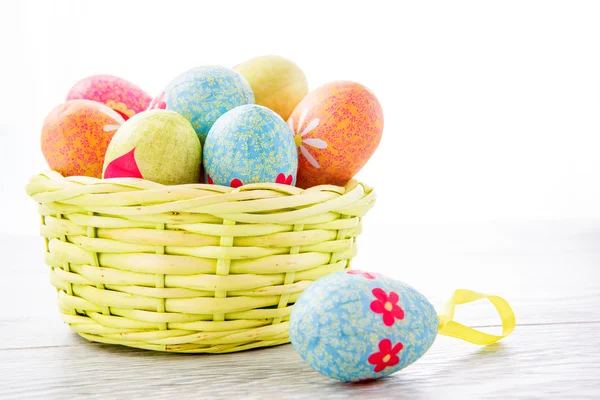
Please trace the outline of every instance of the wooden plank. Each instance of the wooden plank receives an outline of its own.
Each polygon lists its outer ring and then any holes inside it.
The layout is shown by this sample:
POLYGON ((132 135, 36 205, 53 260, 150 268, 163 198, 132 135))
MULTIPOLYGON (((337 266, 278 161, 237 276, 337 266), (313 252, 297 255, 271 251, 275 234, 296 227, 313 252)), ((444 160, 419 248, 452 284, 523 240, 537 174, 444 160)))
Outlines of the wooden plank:
POLYGON ((0 350, 0 396, 7 399, 28 398, 60 399, 85 396, 92 399, 125 398, 196 398, 227 399, 240 397, 249 399, 286 398, 300 399, 362 397, 366 398, 395 399, 406 397, 414 399, 551 398, 597 398, 600 393, 600 324, 566 324, 558 325, 520 327, 504 342, 484 348, 446 337, 439 337, 430 351, 412 366, 388 378, 368 384, 344 384, 319 375, 304 364, 290 345, 226 355, 204 355, 198 356, 167 354, 83 342, 77 338, 75 346, 8 350, 0 350))

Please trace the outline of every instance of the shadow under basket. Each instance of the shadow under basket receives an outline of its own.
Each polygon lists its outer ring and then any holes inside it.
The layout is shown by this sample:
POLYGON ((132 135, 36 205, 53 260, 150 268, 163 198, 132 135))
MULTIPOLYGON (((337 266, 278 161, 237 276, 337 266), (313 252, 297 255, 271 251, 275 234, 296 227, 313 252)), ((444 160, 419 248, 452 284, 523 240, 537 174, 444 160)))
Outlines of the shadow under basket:
POLYGON ((288 328, 292 306, 304 289, 317 279, 331 273, 346 270, 356 252, 356 237, 361 233, 361 219, 374 204, 375 194, 369 187, 353 180, 344 187, 325 185, 305 190, 283 184, 250 184, 235 189, 216 185, 200 184, 166 186, 145 180, 125 178, 103 180, 86 177, 64 177, 53 171, 32 177, 25 190, 37 203, 42 220, 41 233, 46 243, 45 263, 50 267, 51 284, 57 288, 59 309, 64 320, 74 331, 87 340, 160 351, 191 353, 224 353, 289 343, 288 328))

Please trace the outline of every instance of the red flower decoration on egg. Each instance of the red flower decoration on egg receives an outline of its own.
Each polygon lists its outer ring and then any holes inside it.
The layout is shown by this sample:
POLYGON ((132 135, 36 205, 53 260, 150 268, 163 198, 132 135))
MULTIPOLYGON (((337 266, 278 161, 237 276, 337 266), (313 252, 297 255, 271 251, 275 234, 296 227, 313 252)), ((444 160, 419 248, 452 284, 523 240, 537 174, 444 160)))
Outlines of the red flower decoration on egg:
POLYGON ((167 108, 166 102, 163 99, 165 95, 165 92, 162 92, 159 96, 153 99, 148 108, 148 110, 155 109, 163 109, 163 110, 167 108))
POLYGON ((235 178, 231 181, 230 186, 233 188, 237 188, 243 186, 242 180, 235 178))
POLYGON ((286 177, 285 174, 281 173, 276 177, 276 183, 282 184, 291 185, 293 181, 293 177, 291 174, 286 177))
POLYGON ((360 270, 350 270, 345 272, 348 274, 355 275, 362 275, 364 278, 372 280, 376 279, 376 278, 379 274, 369 272, 365 272, 360 270))
POLYGON ((393 366, 399 363, 400 359, 397 354, 403 349, 403 344, 400 342, 392 347, 392 342, 388 339, 384 339, 380 341, 378 346, 380 351, 371 355, 368 359, 368 363, 375 365, 374 370, 375 373, 382 372, 385 368, 393 366))
POLYGON ((143 179, 143 177, 138 167, 137 163, 135 159, 135 147, 132 150, 125 154, 115 159, 108 164, 106 169, 104 173, 104 178, 114 178, 129 177, 143 179))
POLYGON ((383 314, 383 321, 386 326, 393 326, 395 319, 402 320, 405 314, 403 309, 398 306, 399 296, 393 291, 388 295, 380 288, 374 288, 371 293, 377 298, 369 305, 372 311, 378 314, 383 314))

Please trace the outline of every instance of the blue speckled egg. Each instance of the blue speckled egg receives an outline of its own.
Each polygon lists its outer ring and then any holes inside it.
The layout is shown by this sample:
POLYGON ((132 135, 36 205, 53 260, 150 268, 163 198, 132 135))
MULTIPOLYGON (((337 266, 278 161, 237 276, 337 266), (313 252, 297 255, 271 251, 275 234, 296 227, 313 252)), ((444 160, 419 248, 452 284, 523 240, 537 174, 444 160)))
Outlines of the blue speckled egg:
POLYGON ((280 116, 268 108, 257 105, 242 105, 222 115, 214 124, 209 132, 205 142, 203 155, 206 183, 235 187, 251 183, 278 183, 295 185, 298 163, 298 155, 293 135, 290 128, 280 116))
POLYGON ((430 348, 438 332, 438 319, 435 309, 424 296, 405 283, 377 274, 351 270, 332 274, 320 279, 306 289, 294 305, 290 321, 289 335, 293 346, 310 367, 323 375, 343 381, 358 381, 374 379, 392 374, 416 361, 430 348))
POLYGON ((254 97, 251 87, 242 75, 231 69, 220 66, 202 66, 190 70, 180 75, 167 85, 164 91, 152 101, 149 108, 159 108, 171 110, 177 112, 189 120, 203 144, 210 129, 214 123, 221 115, 234 108, 241 105, 254 103, 254 97))

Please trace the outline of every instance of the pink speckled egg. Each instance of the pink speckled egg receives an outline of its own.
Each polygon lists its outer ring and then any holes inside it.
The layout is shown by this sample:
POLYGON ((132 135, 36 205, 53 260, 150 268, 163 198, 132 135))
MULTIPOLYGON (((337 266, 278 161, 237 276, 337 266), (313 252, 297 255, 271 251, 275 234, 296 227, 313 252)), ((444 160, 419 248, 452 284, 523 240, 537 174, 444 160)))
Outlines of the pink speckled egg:
POLYGON ((339 81, 326 84, 309 93, 298 105, 288 119, 288 123, 294 134, 299 153, 299 162, 296 187, 307 188, 322 184, 344 185, 365 165, 376 149, 381 139, 383 128, 383 114, 381 106, 374 94, 366 87, 357 83, 346 81, 339 81))
POLYGON ((92 100, 104 104, 120 114, 125 120, 142 111, 146 110, 152 100, 152 97, 135 85, 121 78, 109 75, 95 75, 83 79, 78 82, 72 87, 67 96, 67 100, 80 99, 92 100))

